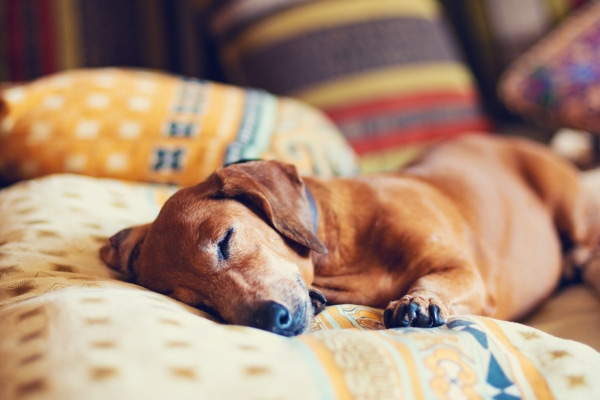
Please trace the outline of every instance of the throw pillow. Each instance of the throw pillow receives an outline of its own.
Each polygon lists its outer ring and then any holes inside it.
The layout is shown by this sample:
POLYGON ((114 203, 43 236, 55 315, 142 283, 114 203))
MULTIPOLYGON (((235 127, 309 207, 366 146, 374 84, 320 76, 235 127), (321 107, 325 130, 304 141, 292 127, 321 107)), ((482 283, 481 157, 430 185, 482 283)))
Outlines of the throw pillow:
POLYGON ((264 2, 238 1, 212 1, 209 13, 212 33, 219 43, 223 63, 228 79, 237 84, 257 86, 277 94, 294 96, 325 111, 339 127, 360 157, 363 171, 394 168, 407 159, 406 147, 471 131, 489 129, 489 124, 481 110, 478 96, 471 74, 461 59, 435 0, 364 0, 342 1, 337 0, 264 2))
POLYGON ((56 74, 0 91, 0 179, 11 181, 53 173, 66 172, 139 181, 164 182, 186 185, 196 184, 223 163, 252 158, 269 158, 294 163, 303 174, 346 175, 354 173, 356 168, 353 152, 331 122, 318 111, 293 99, 279 98, 261 90, 243 88, 149 71, 111 68, 74 70, 56 74))

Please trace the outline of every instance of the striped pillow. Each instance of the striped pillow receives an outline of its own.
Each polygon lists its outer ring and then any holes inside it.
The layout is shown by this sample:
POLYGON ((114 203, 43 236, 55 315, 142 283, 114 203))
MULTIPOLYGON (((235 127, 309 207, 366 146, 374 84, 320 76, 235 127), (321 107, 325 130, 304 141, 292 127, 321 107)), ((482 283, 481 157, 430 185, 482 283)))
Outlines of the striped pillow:
POLYGON ((470 73, 459 57, 435 1, 387 0, 356 0, 350 1, 328 0, 305 2, 292 0, 259 2, 238 0, 214 2, 211 15, 211 30, 220 43, 220 53, 228 78, 238 84, 257 86, 275 93, 294 96, 324 110, 340 128, 362 160, 363 170, 391 168, 402 162, 397 150, 404 154, 406 146, 471 131, 488 129, 488 122, 481 112, 477 93, 470 73))

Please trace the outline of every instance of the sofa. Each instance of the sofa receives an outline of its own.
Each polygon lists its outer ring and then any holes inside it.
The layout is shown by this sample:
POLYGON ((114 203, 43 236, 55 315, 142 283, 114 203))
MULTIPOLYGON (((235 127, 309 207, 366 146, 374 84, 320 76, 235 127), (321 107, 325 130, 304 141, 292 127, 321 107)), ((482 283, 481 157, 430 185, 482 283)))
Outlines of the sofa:
MULTIPOLYGON (((5 186, 0 192, 0 399, 197 399, 266 399, 541 398, 591 399, 600 397, 596 370, 600 364, 600 297, 581 282, 563 286, 524 321, 502 321, 476 315, 454 315, 439 329, 385 329, 381 310, 353 304, 330 305, 314 319, 309 332, 291 339, 247 327, 225 325, 206 313, 123 280, 100 261, 98 251, 111 235, 123 228, 153 220, 163 204, 178 188, 195 184, 224 163, 246 158, 276 159, 295 164, 302 173, 323 176, 349 176, 400 167, 433 142, 473 131, 498 135, 498 115, 486 106, 503 99, 489 99, 473 77, 482 72, 461 57, 461 34, 454 35, 442 16, 445 9, 455 22, 466 15, 435 1, 354 1, 341 8, 339 1, 291 2, 202 2, 193 9, 210 22, 205 25, 219 56, 220 75, 181 75, 134 65, 70 68, 18 82, 7 79, 0 91, 0 177, 5 186)), ((600 199, 600 169, 581 172, 585 184, 600 199)), ((538 128, 519 120, 519 131, 536 132, 538 128)), ((525 74, 525 67, 517 65, 512 74, 525 74)))

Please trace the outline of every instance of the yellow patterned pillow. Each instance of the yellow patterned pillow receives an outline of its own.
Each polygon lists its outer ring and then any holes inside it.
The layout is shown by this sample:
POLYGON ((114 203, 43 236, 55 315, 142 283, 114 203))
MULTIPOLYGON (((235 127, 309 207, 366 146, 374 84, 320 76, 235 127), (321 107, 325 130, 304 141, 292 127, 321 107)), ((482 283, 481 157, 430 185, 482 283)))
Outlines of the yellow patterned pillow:
POLYGON ((292 99, 276 97, 266 92, 148 71, 107 68, 69 71, 42 78, 32 82, 0 91, 0 179, 11 181, 60 172, 70 172, 102 177, 112 177, 130 180, 173 183, 191 185, 203 179, 224 162, 236 161, 242 158, 274 158, 296 164, 304 174, 345 175, 354 173, 356 169, 353 153, 334 126, 319 112, 292 99))

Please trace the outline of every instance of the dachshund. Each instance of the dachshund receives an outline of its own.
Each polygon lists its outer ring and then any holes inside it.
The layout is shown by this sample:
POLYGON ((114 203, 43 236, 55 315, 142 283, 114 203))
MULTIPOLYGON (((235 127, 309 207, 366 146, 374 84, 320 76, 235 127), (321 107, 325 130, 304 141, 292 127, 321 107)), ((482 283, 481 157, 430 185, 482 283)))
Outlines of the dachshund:
POLYGON ((294 166, 277 161, 257 160, 222 167, 198 185, 181 189, 166 202, 154 222, 118 231, 100 251, 101 259, 128 280, 208 312, 226 323, 251 326, 288 337, 306 332, 312 318, 328 304, 350 303, 383 308, 385 327, 435 327, 443 324, 450 315, 471 314, 514 320, 524 317, 552 293, 564 276, 583 270, 583 278, 600 287, 600 266, 584 270, 595 258, 600 234, 600 219, 596 204, 581 182, 578 170, 544 146, 522 138, 475 134, 442 142, 399 171, 353 177, 300 177, 294 166))

